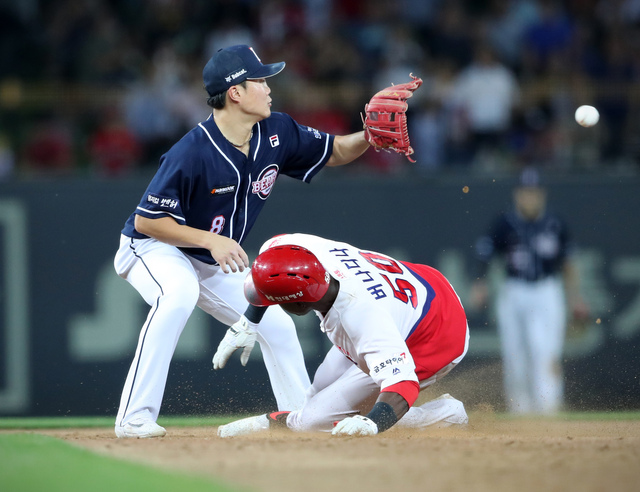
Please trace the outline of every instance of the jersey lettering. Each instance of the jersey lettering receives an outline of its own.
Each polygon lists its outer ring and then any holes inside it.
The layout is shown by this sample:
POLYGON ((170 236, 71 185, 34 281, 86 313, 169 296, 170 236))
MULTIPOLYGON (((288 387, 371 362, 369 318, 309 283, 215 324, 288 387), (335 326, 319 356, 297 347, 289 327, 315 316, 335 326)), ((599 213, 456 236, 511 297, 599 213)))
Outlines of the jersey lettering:
POLYGON ((402 366, 407 364, 407 357, 405 352, 404 352, 379 360, 371 361, 370 368, 372 374, 377 374, 387 369, 387 372, 391 372, 393 374, 397 374, 401 372, 398 366, 402 366))
POLYGON ((382 284, 377 284, 375 285, 366 289, 373 295, 376 300, 381 299, 387 297, 386 293, 382 289, 382 284))
POLYGON ((151 194, 147 194, 147 202, 149 202, 159 206, 159 207, 164 208, 176 209, 179 203, 177 199, 151 194))
POLYGON ((360 268, 360 265, 358 264, 358 260, 354 259, 349 259, 345 260, 340 260, 343 264, 348 270, 356 268, 360 268))
MULTIPOLYGON (((406 304, 410 304, 415 310, 418 305, 418 296, 415 287, 407 280, 403 278, 397 278, 391 281, 387 275, 380 273, 389 286, 392 290, 395 298, 406 304)), ((355 273, 363 283, 375 282, 374 275, 360 265, 357 259, 350 256, 351 252, 346 248, 333 248, 330 251, 342 264, 347 269, 358 269, 355 273)), ((378 253, 358 251, 358 253, 370 264, 376 268, 390 274, 400 275, 404 274, 403 270, 399 263, 391 258, 378 253)), ((383 284, 376 283, 367 287, 367 291, 377 300, 388 297, 383 288, 383 284)))
POLYGON ((362 275, 365 277, 360 279, 362 280, 362 281, 366 283, 366 282, 370 282, 374 280, 374 279, 372 275, 369 271, 364 270, 360 270, 356 272, 355 273, 356 276, 362 275))
POLYGON ((278 175, 278 167, 276 164, 272 164, 261 172, 257 180, 252 182, 251 185, 252 193, 256 195, 262 200, 266 200, 269 196, 271 192, 278 175))
POLYGON ((346 257, 348 256, 348 252, 346 248, 335 248, 328 251, 334 254, 334 256, 339 257, 346 257))

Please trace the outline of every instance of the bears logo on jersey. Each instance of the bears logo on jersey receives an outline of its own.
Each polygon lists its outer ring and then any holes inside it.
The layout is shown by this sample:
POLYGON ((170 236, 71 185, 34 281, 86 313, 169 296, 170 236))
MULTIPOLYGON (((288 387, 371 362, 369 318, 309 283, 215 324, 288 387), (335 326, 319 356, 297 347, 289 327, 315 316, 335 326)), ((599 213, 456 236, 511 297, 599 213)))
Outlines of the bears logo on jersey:
POLYGON ((267 199, 271 192, 278 175, 279 166, 275 164, 272 164, 264 169, 259 175, 257 180, 252 182, 252 193, 257 195, 263 200, 267 199))

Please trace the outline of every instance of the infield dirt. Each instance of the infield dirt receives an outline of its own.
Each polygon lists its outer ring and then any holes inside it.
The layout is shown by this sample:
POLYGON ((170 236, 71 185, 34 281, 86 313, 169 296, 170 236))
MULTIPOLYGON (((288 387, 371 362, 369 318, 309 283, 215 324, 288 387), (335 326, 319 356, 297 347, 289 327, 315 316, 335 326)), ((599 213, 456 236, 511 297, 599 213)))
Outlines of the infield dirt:
POLYGON ((621 492, 640 490, 640 421, 507 420, 498 418, 490 412, 473 412, 467 429, 434 429, 423 431, 392 429, 381 435, 365 438, 336 438, 323 434, 298 434, 282 431, 222 440, 216 436, 217 427, 167 427, 168 436, 156 439, 115 439, 112 429, 75 429, 40 431, 102 454, 201 476, 212 477, 259 492, 321 492, 339 490, 354 492, 388 492, 392 490, 466 492, 616 491, 621 492))

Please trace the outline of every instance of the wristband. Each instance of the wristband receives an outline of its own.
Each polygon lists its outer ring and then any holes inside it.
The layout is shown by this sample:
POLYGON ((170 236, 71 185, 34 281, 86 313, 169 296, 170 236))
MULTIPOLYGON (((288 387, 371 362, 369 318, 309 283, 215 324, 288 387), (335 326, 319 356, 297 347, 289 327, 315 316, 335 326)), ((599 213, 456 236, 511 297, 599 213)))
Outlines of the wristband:
POLYGON ((244 314, 245 318, 249 321, 255 324, 259 324, 267 309, 267 307, 260 307, 249 304, 244 314))
POLYGON ((391 405, 385 402, 376 402, 371 411, 365 416, 376 424, 378 428, 378 432, 382 432, 390 428, 397 423, 398 419, 391 405))

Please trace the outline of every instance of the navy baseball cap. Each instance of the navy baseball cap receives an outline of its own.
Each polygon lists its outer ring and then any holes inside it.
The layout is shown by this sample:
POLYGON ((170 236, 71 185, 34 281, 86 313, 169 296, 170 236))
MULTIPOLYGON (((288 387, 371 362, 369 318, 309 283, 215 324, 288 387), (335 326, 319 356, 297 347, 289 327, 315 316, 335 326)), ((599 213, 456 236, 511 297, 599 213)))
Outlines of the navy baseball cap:
POLYGON ((210 96, 218 94, 246 80, 267 78, 277 74, 283 70, 286 62, 281 62, 264 65, 253 49, 246 45, 236 45, 227 48, 221 49, 210 58, 203 70, 203 77, 205 88, 210 96))

